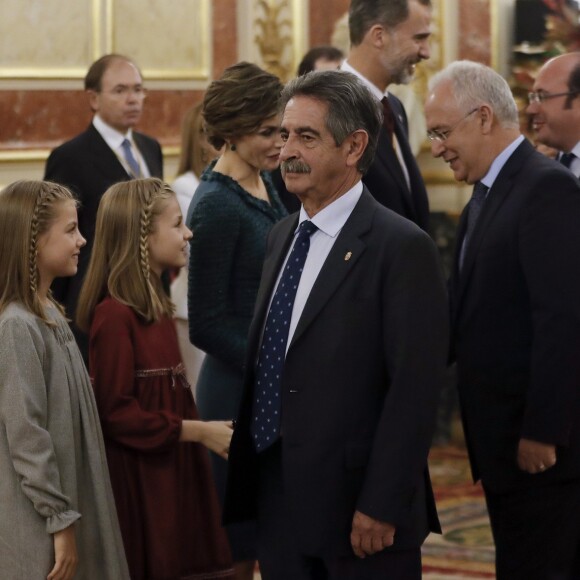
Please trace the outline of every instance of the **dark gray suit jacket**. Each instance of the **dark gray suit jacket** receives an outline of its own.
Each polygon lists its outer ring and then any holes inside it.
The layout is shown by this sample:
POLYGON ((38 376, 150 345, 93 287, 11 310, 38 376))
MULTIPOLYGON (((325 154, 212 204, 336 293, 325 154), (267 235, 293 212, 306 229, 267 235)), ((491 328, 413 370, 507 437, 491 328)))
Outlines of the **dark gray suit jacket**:
POLYGON ((426 189, 416 161, 408 142, 408 123, 404 107, 398 98, 390 93, 388 97, 395 120, 395 132, 410 179, 410 189, 407 185, 400 162, 393 146, 384 128, 381 129, 377 149, 373 163, 363 178, 364 183, 375 198, 379 203, 412 221, 424 230, 428 231, 429 221, 429 207, 426 189))
MULTIPOLYGON (((452 345, 457 362, 463 418, 474 478, 481 479, 489 489, 498 493, 580 477, 580 186, 576 178, 560 164, 536 152, 526 140, 516 150, 503 167, 490 190, 465 254, 462 272, 458 273, 457 257, 450 284, 453 334, 452 345), (529 475, 517 467, 517 447, 520 437, 557 445, 557 466, 541 474, 529 475)), ((457 251, 458 258, 464 238, 466 215, 465 211, 459 223, 457 251)))
MULTIPOLYGON (((427 455, 433 430, 440 386, 446 359, 448 332, 447 300, 436 248, 428 236, 416 226, 377 203, 366 189, 339 235, 311 291, 287 353, 282 386, 282 455, 285 489, 301 532, 299 543, 307 554, 351 555, 349 536, 355 510, 398 526, 393 550, 419 546, 430 530, 440 530, 427 471, 427 455)), ((257 486, 256 457, 250 435, 256 359, 269 302, 277 276, 293 238, 298 219, 296 213, 275 225, 270 235, 254 319, 250 329, 243 399, 231 446, 229 482, 225 510, 226 521, 255 518, 257 486)))

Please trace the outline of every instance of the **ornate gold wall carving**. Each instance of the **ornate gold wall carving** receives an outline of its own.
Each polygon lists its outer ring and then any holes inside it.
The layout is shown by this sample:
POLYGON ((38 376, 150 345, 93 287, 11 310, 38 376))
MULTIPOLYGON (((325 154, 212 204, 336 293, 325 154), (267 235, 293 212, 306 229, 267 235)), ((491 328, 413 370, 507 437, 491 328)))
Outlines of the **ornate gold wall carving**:
POLYGON ((238 9, 240 32, 240 58, 255 62, 285 81, 293 77, 306 46, 307 20, 307 0, 238 0, 238 9))

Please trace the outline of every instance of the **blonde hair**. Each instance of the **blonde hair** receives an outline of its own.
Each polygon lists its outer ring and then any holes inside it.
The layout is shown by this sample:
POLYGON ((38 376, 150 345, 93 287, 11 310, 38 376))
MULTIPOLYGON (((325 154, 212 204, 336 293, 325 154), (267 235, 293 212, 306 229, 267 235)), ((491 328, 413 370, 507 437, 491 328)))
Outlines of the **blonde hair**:
POLYGON ((204 169, 215 156, 214 149, 209 143, 206 138, 202 114, 202 103, 199 103, 188 111, 184 117, 182 126, 181 143, 181 152, 179 165, 177 175, 181 175, 191 170, 198 177, 200 177, 204 169))
POLYGON ((156 178, 146 178, 117 183, 109 188, 103 196, 98 209, 93 249, 87 273, 80 293, 76 314, 76 323, 81 330, 88 332, 97 305, 107 294, 136 311, 148 323, 157 321, 163 316, 172 316, 175 308, 162 286, 160 278, 151 271, 149 260, 149 237, 155 231, 156 219, 164 209, 167 201, 175 194, 166 183, 156 178))
MULTIPOLYGON (((58 204, 67 201, 76 201, 72 193, 63 186, 48 181, 30 181, 20 180, 9 185, 0 192, 0 269, 3 279, 0 290, 0 314, 11 302, 18 302, 49 325, 55 324, 46 315, 45 309, 38 296, 39 274, 37 262, 38 245, 39 237, 48 230, 57 216, 58 204)), ((53 299, 49 289, 48 298, 64 315, 64 308, 53 299)))

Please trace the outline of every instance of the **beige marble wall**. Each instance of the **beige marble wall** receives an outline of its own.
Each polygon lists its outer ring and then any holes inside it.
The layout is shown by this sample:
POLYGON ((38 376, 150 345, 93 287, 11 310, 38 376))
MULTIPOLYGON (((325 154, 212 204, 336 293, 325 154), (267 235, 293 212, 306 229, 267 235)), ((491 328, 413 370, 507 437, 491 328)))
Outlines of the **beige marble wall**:
POLYGON ((0 78, 61 77, 72 77, 79 76, 85 68, 87 62, 91 62, 97 51, 99 23, 95 16, 99 0, 81 0, 67 1, 64 7, 62 0, 45 0, 41 2, 29 0, 1 0, 0 5, 0 78))

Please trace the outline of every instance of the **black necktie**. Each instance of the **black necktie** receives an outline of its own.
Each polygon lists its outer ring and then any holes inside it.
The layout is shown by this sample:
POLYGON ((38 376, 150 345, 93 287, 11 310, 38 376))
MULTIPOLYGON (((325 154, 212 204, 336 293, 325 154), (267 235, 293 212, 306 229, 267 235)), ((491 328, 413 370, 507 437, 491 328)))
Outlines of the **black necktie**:
POLYGON ((387 97, 385 95, 381 101, 383 108, 384 117, 383 120, 383 125, 388 135, 391 142, 392 142, 394 133, 395 123, 393 112, 387 97))
POLYGON ((573 161, 576 157, 575 153, 569 152, 571 153, 563 153, 560 158, 559 160, 562 165, 569 169, 570 168, 573 161))
POLYGON ((468 205, 467 224, 460 256, 460 268, 462 267, 465 253, 471 237, 474 231, 486 198, 489 188, 479 181, 474 186, 472 196, 468 205))
POLYGON ((276 441, 280 433, 281 411, 281 385, 291 318, 297 290, 310 245, 310 236, 319 228, 310 221, 305 220, 300 224, 298 234, 273 297, 264 329, 256 373, 253 414, 251 430, 257 452, 263 451, 276 441))

